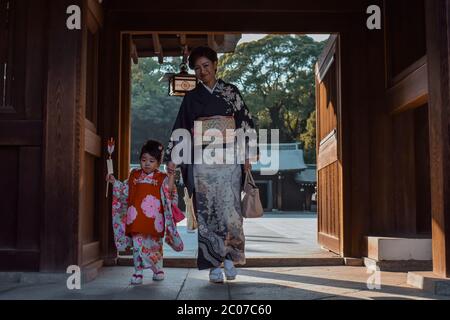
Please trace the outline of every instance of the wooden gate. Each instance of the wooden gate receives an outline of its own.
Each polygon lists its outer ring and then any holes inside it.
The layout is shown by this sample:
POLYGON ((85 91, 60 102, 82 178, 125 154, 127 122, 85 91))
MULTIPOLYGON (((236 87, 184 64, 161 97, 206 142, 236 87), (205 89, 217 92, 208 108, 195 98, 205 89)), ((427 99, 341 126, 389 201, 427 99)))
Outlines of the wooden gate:
POLYGON ((316 66, 316 99, 317 121, 318 183, 318 240, 320 245, 338 254, 342 254, 342 217, 341 210, 342 206, 341 197, 342 193, 341 182, 341 164, 339 160, 340 138, 339 118, 340 114, 339 83, 339 70, 338 37, 333 34, 327 44, 316 66))
POLYGON ((98 3, 90 0, 85 8, 86 26, 83 30, 83 51, 82 68, 83 72, 82 89, 85 97, 82 101, 84 112, 82 116, 83 121, 82 130, 85 132, 82 135, 82 149, 80 165, 80 198, 79 215, 80 219, 79 234, 81 253, 81 263, 83 267, 100 260, 101 252, 100 225, 98 210, 98 203, 99 199, 102 195, 98 192, 99 188, 98 170, 100 166, 99 162, 102 154, 102 141, 106 140, 101 138, 98 126, 99 122, 98 101, 98 67, 100 34, 103 22, 102 11, 98 3))

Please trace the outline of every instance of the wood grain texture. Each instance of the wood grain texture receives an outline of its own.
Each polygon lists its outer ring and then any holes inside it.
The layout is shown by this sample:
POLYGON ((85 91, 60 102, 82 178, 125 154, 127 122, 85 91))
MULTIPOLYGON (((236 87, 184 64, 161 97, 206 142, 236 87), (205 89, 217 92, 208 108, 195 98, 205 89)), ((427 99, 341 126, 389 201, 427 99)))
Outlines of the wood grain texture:
POLYGON ((416 66, 416 69, 411 70, 405 77, 396 83, 387 91, 388 99, 388 107, 390 112, 394 114, 419 107, 427 103, 428 97, 428 68, 425 59, 422 59, 418 62, 423 62, 416 66))
POLYGON ((66 22, 65 12, 67 7, 74 4, 82 5, 81 1, 49 0, 48 17, 48 27, 49 38, 48 49, 48 71, 45 144, 44 162, 45 160, 44 179, 45 191, 41 239, 42 246, 41 253, 41 271, 58 271, 65 270, 67 266, 79 263, 78 252, 78 229, 80 146, 81 133, 80 104, 80 91, 81 33, 62 28, 66 22))
POLYGON ((339 116, 339 104, 338 81, 339 77, 337 65, 340 63, 338 52, 338 37, 332 37, 328 42, 316 66, 316 104, 317 120, 318 162, 317 166, 318 170, 318 238, 319 244, 338 254, 343 252, 342 244, 344 235, 341 232, 341 223, 342 219, 341 204, 341 174, 339 162, 338 151, 340 142, 338 133, 340 129, 339 116))
POLYGON ((450 0, 426 0, 426 7, 427 35, 429 94, 430 147, 431 190, 433 257, 433 267, 436 274, 445 277, 450 277, 450 157, 450 33, 450 0))

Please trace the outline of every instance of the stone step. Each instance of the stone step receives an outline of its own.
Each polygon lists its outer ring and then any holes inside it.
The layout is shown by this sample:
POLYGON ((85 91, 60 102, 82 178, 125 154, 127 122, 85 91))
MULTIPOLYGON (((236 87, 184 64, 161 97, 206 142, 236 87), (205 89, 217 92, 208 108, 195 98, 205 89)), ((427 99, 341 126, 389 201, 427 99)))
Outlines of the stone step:
POLYGON ((407 283, 411 286, 433 294, 445 296, 450 296, 450 279, 442 278, 436 275, 432 272, 409 272, 407 278, 407 283))
MULTIPOLYGON (((253 257, 247 258, 245 268, 267 267, 292 267, 327 266, 342 266, 346 264, 344 258, 338 257, 322 257, 318 258, 302 257, 253 257)), ((164 267, 169 268, 197 268, 197 263, 196 258, 188 258, 184 257, 176 258, 174 257, 164 258, 164 267)), ((120 256, 117 261, 117 266, 133 266, 133 260, 132 256, 120 256)))
POLYGON ((428 271, 432 270, 433 266, 432 264, 432 260, 389 260, 377 261, 377 260, 365 257, 364 259, 364 265, 368 268, 372 270, 376 270, 390 272, 398 272, 421 271, 428 271))

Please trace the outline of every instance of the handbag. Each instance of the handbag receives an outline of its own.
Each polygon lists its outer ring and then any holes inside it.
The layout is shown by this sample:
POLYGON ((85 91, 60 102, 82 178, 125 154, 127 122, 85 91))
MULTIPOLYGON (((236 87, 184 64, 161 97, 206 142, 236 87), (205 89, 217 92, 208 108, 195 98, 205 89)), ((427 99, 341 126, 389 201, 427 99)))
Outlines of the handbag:
POLYGON ((259 189, 256 185, 252 175, 249 170, 246 174, 244 188, 242 194, 242 213, 244 218, 261 218, 264 214, 264 210, 260 200, 260 196, 259 189))
POLYGON ((186 207, 187 225, 188 232, 189 231, 193 231, 197 229, 198 229, 198 223, 196 218, 192 199, 189 195, 188 189, 184 188, 185 195, 184 198, 185 203, 186 207))

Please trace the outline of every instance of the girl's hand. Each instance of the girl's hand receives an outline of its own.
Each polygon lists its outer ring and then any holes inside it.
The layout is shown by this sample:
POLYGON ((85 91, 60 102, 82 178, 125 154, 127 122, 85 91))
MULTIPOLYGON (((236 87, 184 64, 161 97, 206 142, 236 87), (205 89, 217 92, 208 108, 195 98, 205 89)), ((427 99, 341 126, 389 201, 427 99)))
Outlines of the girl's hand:
POLYGON ((169 177, 174 176, 176 170, 176 166, 175 163, 171 162, 170 161, 167 165, 167 175, 168 173, 169 177))
POLYGON ((110 183, 110 184, 114 184, 116 180, 114 176, 115 175, 107 175, 106 177, 106 181, 110 183))

